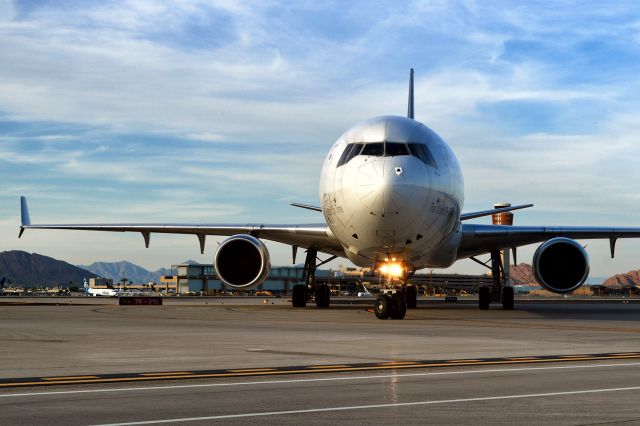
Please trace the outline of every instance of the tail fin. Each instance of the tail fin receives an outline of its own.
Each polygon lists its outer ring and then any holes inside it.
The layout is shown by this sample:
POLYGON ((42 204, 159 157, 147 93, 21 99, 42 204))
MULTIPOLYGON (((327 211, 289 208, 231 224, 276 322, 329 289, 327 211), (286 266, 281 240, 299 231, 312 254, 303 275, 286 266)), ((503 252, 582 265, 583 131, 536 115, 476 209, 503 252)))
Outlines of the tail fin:
POLYGON ((408 105, 408 110, 407 117, 411 119, 414 119, 414 71, 411 67, 410 72, 409 90, 408 105))
POLYGON ((28 208, 26 197, 22 196, 21 197, 21 225, 19 234, 19 238, 21 237, 24 231, 26 226, 30 226, 31 225, 31 221, 28 208))

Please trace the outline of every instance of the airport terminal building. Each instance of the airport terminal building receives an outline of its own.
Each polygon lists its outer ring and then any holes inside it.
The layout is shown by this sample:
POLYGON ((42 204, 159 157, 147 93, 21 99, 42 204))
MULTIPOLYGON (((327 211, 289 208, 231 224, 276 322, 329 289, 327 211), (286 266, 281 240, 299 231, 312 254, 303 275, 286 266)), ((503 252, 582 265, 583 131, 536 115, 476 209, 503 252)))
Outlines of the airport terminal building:
MULTIPOLYGON (((160 282, 156 290, 168 293, 183 294, 214 294, 226 291, 233 291, 233 289, 224 285, 215 272, 214 266, 210 264, 178 264, 171 267, 173 274, 169 276, 162 276, 160 282)), ((274 267, 272 268, 266 281, 256 288, 256 290, 267 290, 288 293, 292 289, 294 285, 302 283, 302 267, 274 267)))
MULTIPOLYGON (((195 295, 214 295, 226 292, 233 292, 237 290, 224 285, 215 272, 215 267, 210 264, 178 264, 172 266, 172 275, 161 277, 160 282, 155 285, 156 291, 168 294, 195 295)), ((466 292, 474 292, 481 286, 491 284, 490 276, 477 275, 438 274, 415 274, 410 281, 427 294, 442 294, 466 292)), ((382 284, 379 277, 375 276, 371 270, 366 268, 342 267, 335 270, 316 270, 316 282, 328 284, 334 294, 354 294, 363 289, 362 284, 375 289, 382 284)), ((272 268, 266 281, 252 290, 259 291, 268 291, 274 294, 290 294, 294 285, 304 283, 302 266, 279 266, 272 268)))

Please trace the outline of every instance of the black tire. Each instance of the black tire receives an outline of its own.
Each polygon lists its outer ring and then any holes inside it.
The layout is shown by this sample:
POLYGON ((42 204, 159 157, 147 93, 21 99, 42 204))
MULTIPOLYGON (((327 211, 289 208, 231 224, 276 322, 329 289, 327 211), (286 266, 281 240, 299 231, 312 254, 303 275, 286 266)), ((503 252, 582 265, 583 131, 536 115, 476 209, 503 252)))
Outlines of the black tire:
POLYGON ((392 308, 390 316, 391 319, 395 319, 397 320, 404 319, 407 311, 407 303, 405 298, 403 294, 399 293, 395 293, 392 297, 392 308))
POLYGON ((330 289, 328 285, 324 284, 316 285, 316 289, 315 293, 316 299, 316 306, 319 308, 328 308, 330 305, 330 289))
POLYGON ((479 288, 479 309, 484 310, 488 310, 491 302, 491 293, 489 287, 484 286, 479 288))
POLYGON ((298 284, 294 286, 292 292, 292 307, 305 307, 306 305, 307 294, 307 289, 306 285, 298 284))
POLYGON ((413 285, 410 285, 406 286, 406 304, 408 309, 415 309, 417 306, 417 287, 413 285))
POLYGON ((390 317, 392 309, 392 301, 390 295, 382 295, 377 298, 374 306, 374 310, 375 314, 378 319, 387 319, 390 317))
POLYGON ((503 309, 506 310, 513 310, 514 308, 514 288, 512 287, 504 287, 502 293, 502 299, 503 309))

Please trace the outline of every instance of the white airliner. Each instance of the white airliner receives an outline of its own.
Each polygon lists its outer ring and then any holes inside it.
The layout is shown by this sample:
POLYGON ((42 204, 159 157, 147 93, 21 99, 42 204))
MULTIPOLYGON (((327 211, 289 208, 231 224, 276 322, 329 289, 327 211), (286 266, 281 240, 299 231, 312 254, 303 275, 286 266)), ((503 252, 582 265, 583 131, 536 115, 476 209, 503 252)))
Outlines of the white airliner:
POLYGON ((108 289, 110 288, 103 289, 91 288, 87 282, 85 277, 84 281, 83 286, 85 293, 91 296, 97 297, 98 296, 109 297, 113 297, 118 295, 118 293, 113 289, 108 289))
MULTIPOLYGON (((515 226, 468 224, 466 220, 532 206, 530 204, 462 214, 464 187, 461 168, 451 148, 434 131, 414 119, 413 74, 410 70, 408 116, 381 116, 361 122, 345 132, 334 144, 327 155, 320 178, 320 207, 294 203, 294 205, 323 213, 325 222, 305 225, 178 224, 63 224, 41 225, 31 224, 26 199, 21 197, 21 236, 25 229, 59 229, 127 232, 140 232, 148 248, 151 233, 195 234, 203 254, 207 235, 231 236, 219 245, 214 257, 217 274, 226 285, 240 289, 250 289, 265 281, 270 268, 269 253, 260 238, 292 245, 294 264, 298 247, 306 249, 305 274, 306 284, 294 286, 292 301, 294 307, 305 306, 309 295, 314 294, 317 307, 329 307, 330 290, 326 285, 315 284, 314 275, 317 267, 336 257, 346 257, 358 266, 373 267, 381 274, 399 279, 402 284, 418 269, 448 267, 458 260, 468 258, 478 261, 475 256, 489 253, 494 285, 479 289, 479 308, 488 309, 491 302, 501 302, 505 309, 513 309, 513 288, 504 284, 500 250, 515 250, 519 246, 543 242, 534 254, 533 265, 536 278, 546 289, 556 293, 567 293, 581 286, 589 275, 589 260, 584 248, 575 239, 610 239, 613 258, 616 239, 640 237, 640 228, 515 226), (318 263, 317 252, 332 255, 328 260, 318 263)), ((416 307, 416 291, 414 286, 404 286, 403 290, 380 295, 376 300, 375 313, 378 318, 404 319, 407 307, 416 307)))

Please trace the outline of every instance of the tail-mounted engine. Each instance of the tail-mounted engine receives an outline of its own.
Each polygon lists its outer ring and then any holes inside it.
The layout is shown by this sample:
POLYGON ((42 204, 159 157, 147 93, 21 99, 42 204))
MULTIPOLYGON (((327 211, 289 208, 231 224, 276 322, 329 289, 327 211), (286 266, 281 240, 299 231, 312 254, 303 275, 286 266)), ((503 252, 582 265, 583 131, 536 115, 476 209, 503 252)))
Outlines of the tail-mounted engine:
POLYGON ((218 277, 227 285, 234 288, 243 289, 251 289, 261 284, 267 277, 270 270, 270 263, 268 250, 264 244, 258 239, 250 235, 240 234, 231 237, 222 242, 215 254, 214 263, 218 277))
POLYGON ((536 251, 533 258, 533 270, 536 280, 546 289, 555 293, 567 293, 579 288, 586 280, 590 270, 588 255, 582 246, 574 240, 562 237, 558 237, 549 240, 542 244, 536 251))

